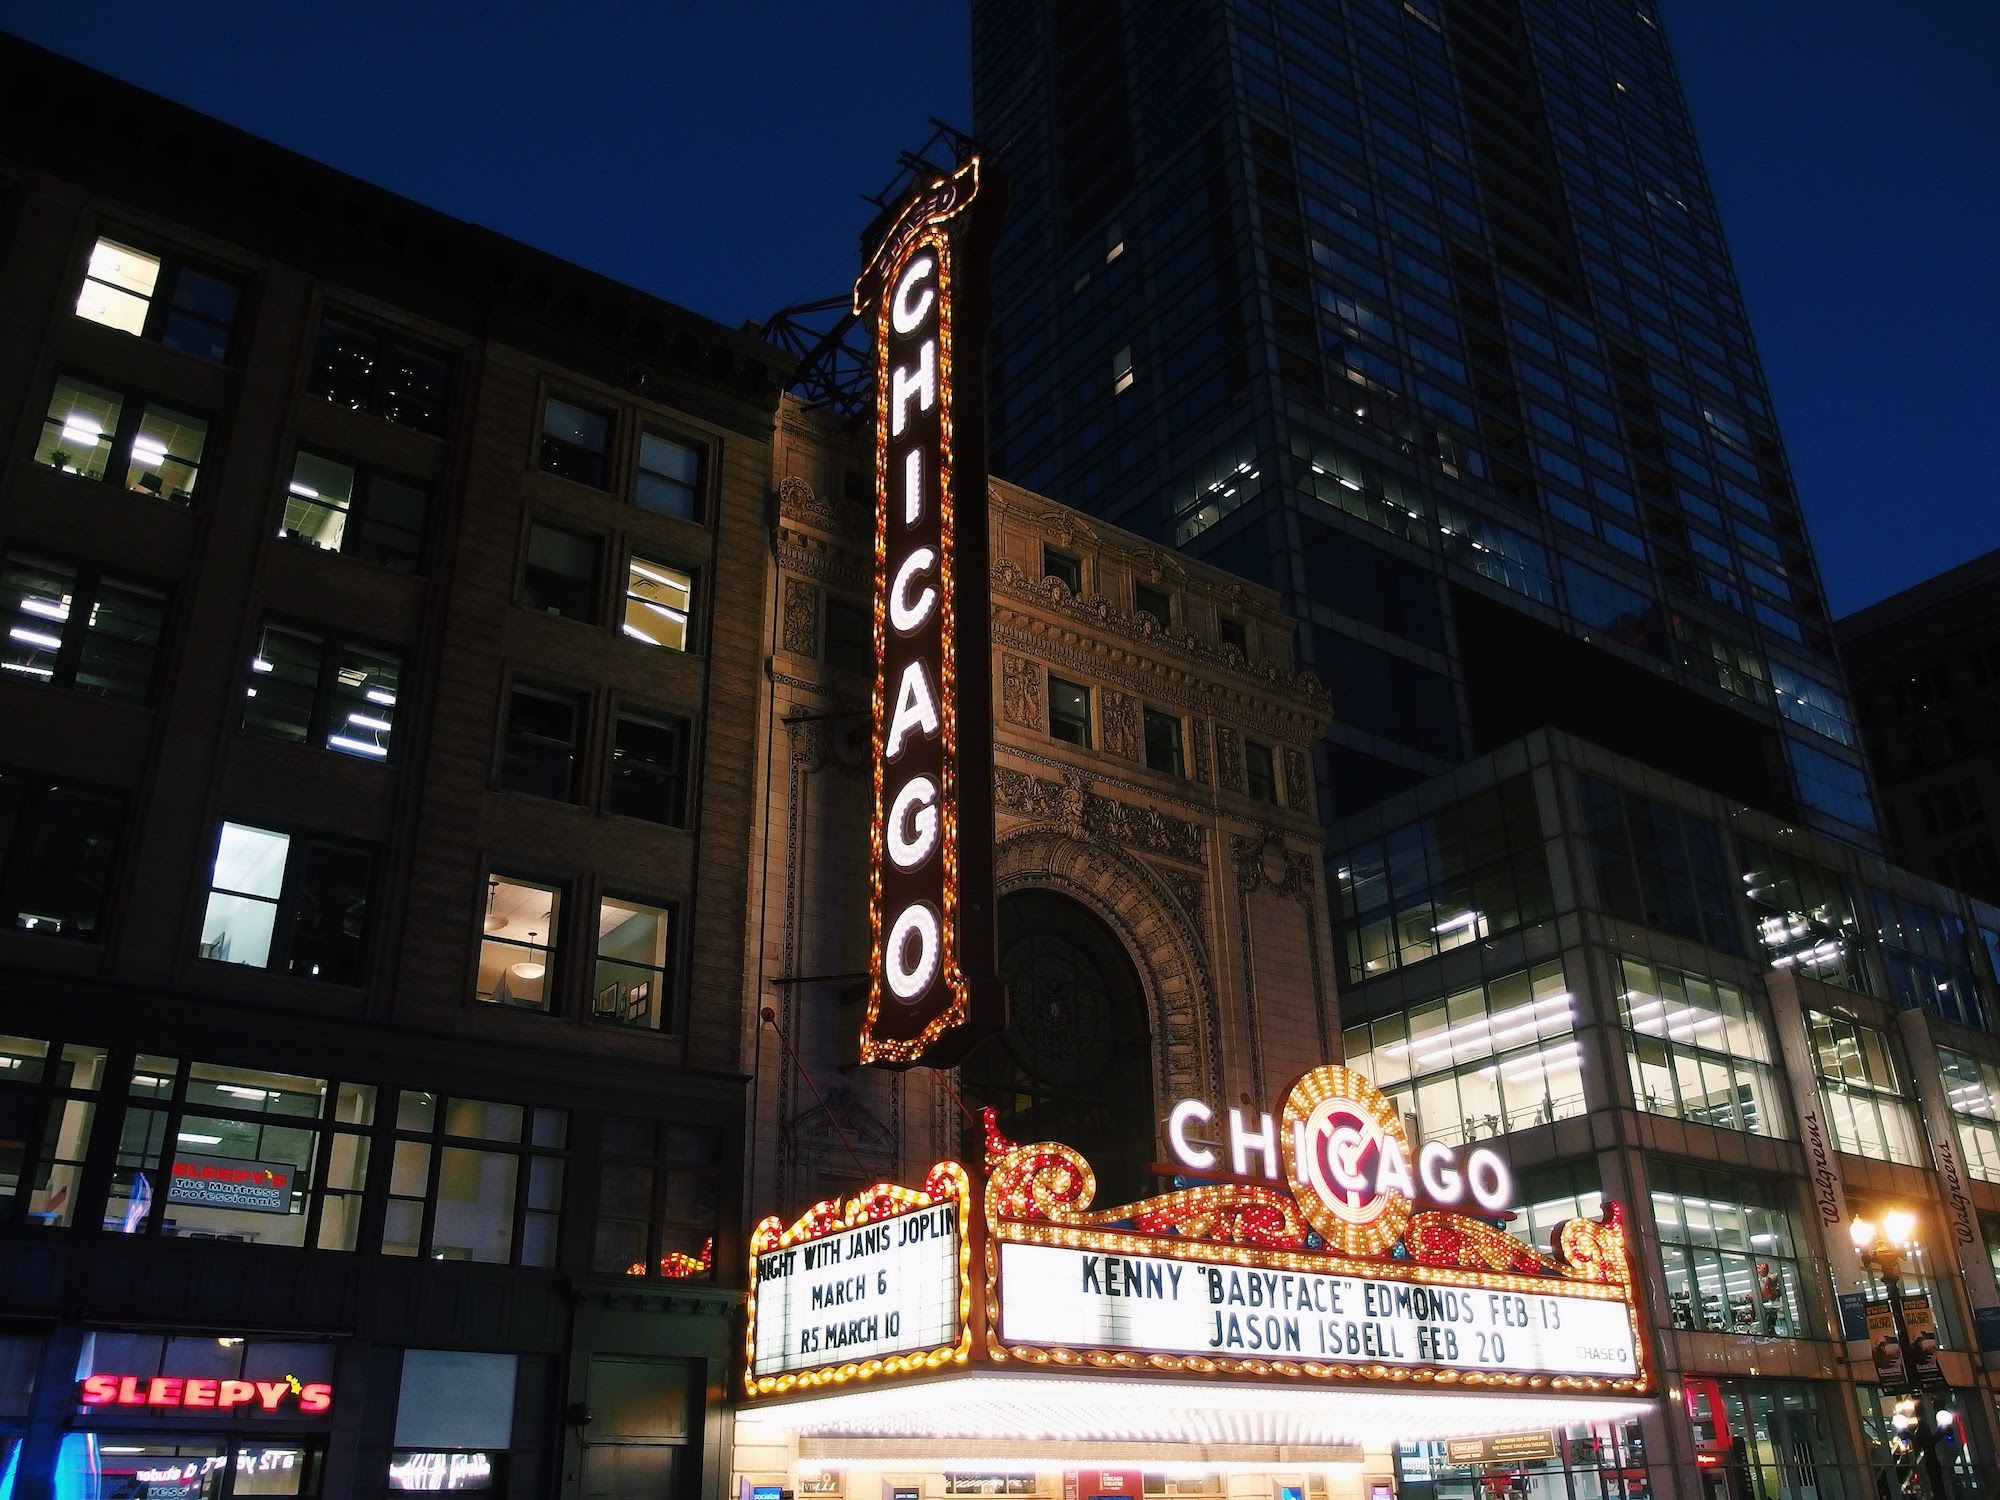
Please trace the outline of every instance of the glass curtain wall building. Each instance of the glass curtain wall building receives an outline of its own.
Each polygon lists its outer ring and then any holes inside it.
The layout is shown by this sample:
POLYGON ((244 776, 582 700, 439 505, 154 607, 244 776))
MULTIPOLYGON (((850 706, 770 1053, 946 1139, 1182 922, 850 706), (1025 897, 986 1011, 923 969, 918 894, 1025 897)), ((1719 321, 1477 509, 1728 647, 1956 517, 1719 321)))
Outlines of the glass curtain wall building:
POLYGON ((1322 816, 1336 819, 1537 726, 1551 724, 1867 847, 1878 826, 1799 505, 1666 37, 1649 0, 1170 0, 1146 8, 1102 0, 1034 7, 975 0, 975 131, 1011 175, 1013 209, 996 259, 992 403, 993 472, 1279 588, 1305 624, 1300 650, 1340 707, 1318 765, 1322 816))

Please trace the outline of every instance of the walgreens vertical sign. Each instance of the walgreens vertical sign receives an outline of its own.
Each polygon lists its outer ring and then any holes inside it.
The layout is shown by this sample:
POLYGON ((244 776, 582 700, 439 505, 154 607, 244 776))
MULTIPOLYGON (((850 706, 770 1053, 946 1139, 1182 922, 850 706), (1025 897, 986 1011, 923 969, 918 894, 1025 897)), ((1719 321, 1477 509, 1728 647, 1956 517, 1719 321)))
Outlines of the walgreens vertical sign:
POLYGON ((877 359, 874 617, 874 802, 871 829, 870 986, 860 1045, 864 1063, 946 1062, 1000 1020, 992 866, 992 743, 987 509, 983 409, 984 258, 997 212, 996 194, 982 191, 977 157, 916 193, 895 217, 856 288, 856 312, 873 318, 877 359))

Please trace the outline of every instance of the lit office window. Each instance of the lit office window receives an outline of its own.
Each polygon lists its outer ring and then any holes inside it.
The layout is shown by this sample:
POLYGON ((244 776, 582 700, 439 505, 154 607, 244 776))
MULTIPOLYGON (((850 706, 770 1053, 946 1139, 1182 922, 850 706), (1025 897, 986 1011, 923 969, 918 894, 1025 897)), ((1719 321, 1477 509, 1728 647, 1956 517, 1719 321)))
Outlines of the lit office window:
POLYGON ((1346 1030, 1344 1048, 1347 1065, 1372 1079, 1405 1119, 1415 1116, 1421 1140, 1457 1145, 1578 1115, 1586 1111, 1579 1042, 1575 1035, 1575 1005, 1559 962, 1548 962, 1346 1030))
POLYGON ((247 675, 242 728, 262 737, 315 745, 361 759, 381 761, 389 758, 402 670, 399 651, 294 622, 267 619, 247 675))
POLYGON ((241 294, 241 286, 230 280, 104 237, 94 245, 76 303, 77 316, 208 360, 226 361, 241 294))
POLYGON ((1891 1039, 1884 1033, 1845 1017, 1812 1010, 1806 1014, 1816 1053, 1820 1085, 1837 1151, 1912 1166, 1922 1161, 1906 1089, 1893 1056, 1891 1039))
POLYGON ((1736 986, 1626 956, 1621 961, 1624 986, 1620 998, 1635 1099, 1644 1111, 1728 1129, 1773 1136, 1787 1135, 1778 1100, 1767 1025, 1754 1000, 1736 986))
POLYGON ((489 876, 481 944, 475 983, 475 997, 484 1002, 543 1011, 549 1010, 557 985, 551 971, 559 966, 559 927, 561 892, 557 886, 496 872, 489 876))
POLYGON ((152 400, 69 375, 56 376, 34 460, 39 464, 187 506, 193 499, 208 432, 208 421, 152 400))
POLYGON ((2000 1182, 2000 1067, 1990 1061, 1940 1046, 1936 1051, 1967 1174, 1985 1181, 2000 1182))
POLYGON ((0 623, 6 624, 7 638, 0 645, 0 668, 26 681, 69 689, 122 702, 142 703, 147 700, 167 609, 167 594, 163 589, 49 555, 10 549, 0 563, 0 623))
POLYGON ((403 571, 416 571, 420 560, 429 501, 429 489, 413 481, 303 450, 298 451, 286 492, 281 537, 403 571))
POLYGON ((220 828, 198 949, 201 958, 344 984, 360 983, 363 974, 373 856, 366 848, 321 835, 224 822, 220 828))
POLYGON ((383 1230, 382 1253, 442 1260, 546 1267, 556 1263, 569 1111, 406 1091, 398 1095, 389 1202, 383 1230))
POLYGON ((1742 845, 1747 868, 1744 875, 1745 894, 1753 909, 1759 945, 1773 970, 1789 970, 1863 993, 1873 993, 1860 945, 1861 927, 1848 882, 1842 874, 1777 848, 1746 841, 1742 845))
POLYGON ((629 559, 623 627, 624 636, 642 643, 683 652, 689 648, 689 620, 692 604, 693 576, 682 569, 635 554, 629 559))
POLYGON ((668 1029, 668 967, 672 944, 672 910, 608 895, 600 903, 592 1011, 595 1020, 648 1030, 668 1029))
POLYGON ((105 1050, 72 1043, 57 1048, 47 1040, 0 1035, 0 1118, 5 1120, 14 1145, 0 1155, 0 1224, 12 1224, 20 1213, 27 1224, 39 1227, 68 1227, 74 1219, 105 1071, 105 1050), (29 1153, 39 1121, 39 1146, 29 1153))

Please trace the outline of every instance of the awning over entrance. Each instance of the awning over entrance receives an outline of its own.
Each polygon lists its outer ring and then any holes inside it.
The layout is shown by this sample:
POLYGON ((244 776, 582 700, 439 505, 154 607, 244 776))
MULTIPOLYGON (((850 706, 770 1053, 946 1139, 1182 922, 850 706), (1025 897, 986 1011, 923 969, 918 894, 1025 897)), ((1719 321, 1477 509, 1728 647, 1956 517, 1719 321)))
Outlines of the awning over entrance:
POLYGON ((1335 1390, 1237 1382, 1092 1376, 1070 1378, 1044 1371, 981 1373, 764 1403, 738 1413, 738 1442, 759 1447, 796 1441, 799 1461, 834 1466, 933 1463, 948 1456, 954 1467, 990 1462, 1015 1469, 1118 1462, 1266 1468, 1360 1463, 1364 1444, 1427 1440, 1612 1421, 1636 1415, 1650 1403, 1641 1398, 1445 1390, 1335 1390))

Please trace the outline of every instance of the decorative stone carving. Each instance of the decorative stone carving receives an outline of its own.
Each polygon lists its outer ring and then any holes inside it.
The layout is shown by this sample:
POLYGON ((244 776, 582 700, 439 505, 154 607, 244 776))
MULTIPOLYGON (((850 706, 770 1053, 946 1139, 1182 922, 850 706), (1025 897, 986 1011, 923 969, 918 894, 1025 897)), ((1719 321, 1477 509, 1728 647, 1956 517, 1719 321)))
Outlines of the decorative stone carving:
POLYGON ((1140 713, 1138 700, 1130 694, 1108 689, 1100 693, 1102 709, 1103 747, 1108 753, 1135 760, 1142 758, 1143 748, 1140 726, 1140 713))
POLYGON ((1204 883, 1201 877, 1188 872, 1153 866, 1153 872, 1172 893, 1190 919, 1197 924, 1202 923, 1204 883))
POLYGON ((1092 791, 1086 778, 1067 771, 1060 782, 1031 775, 1006 765, 995 770, 995 799, 1001 808, 1025 817, 1061 826, 1073 836, 1085 837, 1115 846, 1140 849, 1198 866, 1205 861, 1201 827, 1151 807, 1135 806, 1092 791))
POLYGON ((1310 816, 1313 811, 1313 785, 1305 754, 1295 747, 1285 747, 1283 755, 1286 806, 1310 816))
POLYGON ((863 506, 852 501, 819 496, 808 481, 798 476, 787 476, 778 487, 779 512, 781 516, 820 526, 825 529, 858 537, 866 533, 869 518, 863 506))
POLYGON ((1052 828, 1025 828, 1003 838, 995 848, 999 893, 1038 887, 1067 895, 1089 908, 1117 934, 1141 975, 1153 1019, 1156 1098, 1223 1097, 1219 1072, 1220 1022, 1214 1003, 1207 941, 1153 868, 1116 847, 1080 841, 1052 828))
POLYGON ((1192 751, 1191 760, 1191 777, 1197 784, 1208 785, 1211 776, 1208 731, 1206 721, 1197 716, 1188 720, 1188 734, 1192 751))
POLYGON ((792 761, 809 773, 817 772, 827 765, 831 757, 832 743, 825 720, 814 720, 803 722, 787 722, 786 727, 792 761))
POLYGON ((786 578, 785 585, 781 629, 781 643, 786 650, 809 656, 818 655, 818 630, 820 591, 814 584, 798 578, 786 578))
POLYGON ((1238 889, 1246 895, 1259 890, 1268 890, 1283 898, 1312 902, 1314 861, 1310 855, 1287 848, 1283 838, 1276 830, 1266 828, 1261 838, 1230 837, 1238 889))
POLYGON ((1226 790, 1240 792, 1246 789, 1241 738, 1234 728, 1218 725, 1216 730, 1219 785, 1226 790))
POLYGON ((1042 698, 1043 686, 1043 672, 1040 665, 1010 653, 1002 653, 1003 715, 1006 721, 1039 731, 1044 727, 1042 698))

